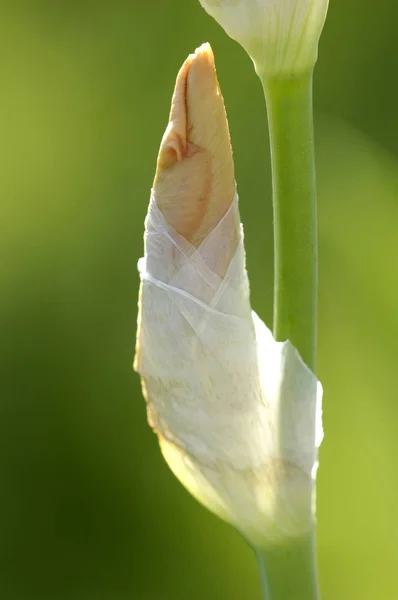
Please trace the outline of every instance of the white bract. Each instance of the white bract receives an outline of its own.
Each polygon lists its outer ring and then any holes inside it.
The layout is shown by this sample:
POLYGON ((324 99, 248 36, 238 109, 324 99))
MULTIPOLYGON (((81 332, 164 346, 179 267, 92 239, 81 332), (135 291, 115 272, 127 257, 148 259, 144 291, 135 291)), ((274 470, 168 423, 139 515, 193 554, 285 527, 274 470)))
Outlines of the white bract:
POLYGON ((253 60, 257 73, 261 76, 286 76, 310 70, 314 67, 317 57, 318 44, 325 20, 328 6, 328 0, 199 0, 201 4, 210 15, 214 17, 230 36, 241 44, 253 60))
POLYGON ((142 376, 150 424, 157 432, 164 457, 175 474, 193 495, 212 511, 235 526, 256 548, 301 535, 312 528, 312 497, 318 448, 322 435, 320 416, 321 387, 290 342, 278 343, 256 314, 251 311, 242 235, 225 277, 219 277, 212 267, 212 258, 228 241, 238 208, 236 198, 227 214, 197 249, 169 227, 153 197, 147 215, 145 240, 146 254, 139 264, 142 286, 140 313, 139 357, 135 367, 142 376))

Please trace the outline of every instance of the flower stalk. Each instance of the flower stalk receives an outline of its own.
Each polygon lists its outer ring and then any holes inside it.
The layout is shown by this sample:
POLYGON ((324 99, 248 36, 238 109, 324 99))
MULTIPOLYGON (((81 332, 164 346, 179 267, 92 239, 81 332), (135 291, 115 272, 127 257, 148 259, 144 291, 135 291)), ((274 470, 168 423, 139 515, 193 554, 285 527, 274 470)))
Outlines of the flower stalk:
MULTIPOLYGON (((311 71, 297 74, 291 77, 261 77, 267 108, 271 156, 274 223, 274 310, 273 331, 276 341, 289 339, 298 350, 306 364, 314 371, 316 362, 318 264, 317 241, 317 217, 312 99, 312 68, 311 71)), ((315 527, 301 538, 286 540, 283 544, 256 551, 264 600, 316 600, 320 597, 317 577, 315 527)), ((280 408, 282 425, 290 408, 281 399, 280 408)), ((289 431, 281 425, 280 434, 282 446, 289 441, 284 439, 289 431)))
POLYGON ((317 253, 317 223, 312 102, 312 72, 304 72, 290 78, 263 78, 262 82, 267 106, 271 154, 274 220, 274 336, 276 340, 290 340, 299 351, 304 361, 311 369, 315 371, 317 323, 317 290, 318 276, 317 253))
POLYGON ((263 551, 256 551, 256 555, 259 569, 263 600, 317 600, 319 596, 316 559, 315 540, 313 532, 303 537, 263 551))

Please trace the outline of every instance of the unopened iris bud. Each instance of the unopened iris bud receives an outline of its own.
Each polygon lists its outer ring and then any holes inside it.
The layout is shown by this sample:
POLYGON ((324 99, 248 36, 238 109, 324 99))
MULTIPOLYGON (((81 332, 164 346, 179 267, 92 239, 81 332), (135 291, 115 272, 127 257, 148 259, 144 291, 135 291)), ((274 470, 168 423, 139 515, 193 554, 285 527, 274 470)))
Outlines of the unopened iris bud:
POLYGON ((161 143, 152 194, 146 219, 145 255, 139 264, 141 283, 135 369, 140 373, 150 424, 157 434, 162 452, 171 469, 186 488, 209 509, 233 525, 257 548, 289 538, 294 538, 310 530, 313 524, 312 499, 318 445, 321 437, 320 413, 321 387, 290 342, 276 342, 267 327, 251 309, 242 230, 240 222, 228 125, 210 46, 205 44, 187 58, 177 77, 168 125, 161 143))
POLYGON ((200 0, 201 4, 210 15, 214 17, 230 36, 241 44, 253 60, 257 72, 260 77, 289 76, 313 69, 317 58, 318 44, 326 16, 328 5, 328 0, 200 0))

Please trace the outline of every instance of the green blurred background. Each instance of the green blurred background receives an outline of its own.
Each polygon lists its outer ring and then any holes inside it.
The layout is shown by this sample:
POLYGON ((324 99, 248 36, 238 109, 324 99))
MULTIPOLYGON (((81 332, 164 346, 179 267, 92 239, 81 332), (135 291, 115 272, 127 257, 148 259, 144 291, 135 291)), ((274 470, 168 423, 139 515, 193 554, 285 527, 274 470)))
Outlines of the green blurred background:
MULTIPOLYGON (((162 461, 155 437, 148 427, 138 377, 132 372, 138 283, 136 264, 142 253, 143 224, 161 135, 165 127, 175 75, 187 54, 206 39, 213 45, 230 123, 246 239, 253 305, 268 324, 272 318, 272 220, 268 140, 261 88, 247 56, 200 7, 198 0, 35 0, 2 2, 0 29, 0 221, 0 332, 1 340, 0 463, 0 597, 5 600, 171 600, 259 599, 255 560, 236 532, 207 512, 186 493, 162 461)), ((319 375, 324 386, 324 438, 318 482, 318 548, 323 600, 396 600, 398 585, 398 376, 396 339, 398 335, 398 5, 395 0, 382 0, 365 7, 363 0, 332 0, 315 79, 316 133, 319 199, 320 285, 319 375)))

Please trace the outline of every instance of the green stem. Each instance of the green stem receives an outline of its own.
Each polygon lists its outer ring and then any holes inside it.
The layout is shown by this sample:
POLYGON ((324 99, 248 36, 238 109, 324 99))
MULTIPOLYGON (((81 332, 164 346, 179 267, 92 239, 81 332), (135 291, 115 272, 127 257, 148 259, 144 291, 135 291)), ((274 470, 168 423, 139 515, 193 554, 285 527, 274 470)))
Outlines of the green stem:
POLYGON ((289 78, 263 79, 263 84, 267 107, 271 150, 274 216, 274 338, 279 341, 289 339, 299 351, 303 359, 310 368, 314 371, 316 354, 317 288, 317 236, 315 170, 313 131, 312 98, 312 72, 289 78))
MULTIPOLYGON (((306 364, 314 371, 316 359, 317 289, 317 232, 315 170, 312 103, 312 72, 285 78, 266 78, 262 80, 267 106, 271 152, 274 216, 274 336, 277 341, 289 340, 297 348, 306 364)), ((282 544, 258 553, 264 600, 315 600, 319 598, 315 552, 314 534, 298 539, 286 539, 282 544)), ((281 429, 278 433, 281 447, 289 447, 289 440, 284 440, 284 413, 290 409, 281 402, 280 411, 281 429)))
POLYGON ((315 600, 319 598, 319 593, 317 580, 316 557, 314 537, 310 535, 299 539, 287 541, 282 545, 256 552, 260 573, 263 596, 263 600, 315 600))
POLYGON ((261 595, 262 600, 270 600, 270 595, 267 577, 266 568, 264 561, 263 553, 260 551, 254 550, 256 555, 260 579, 261 595))

